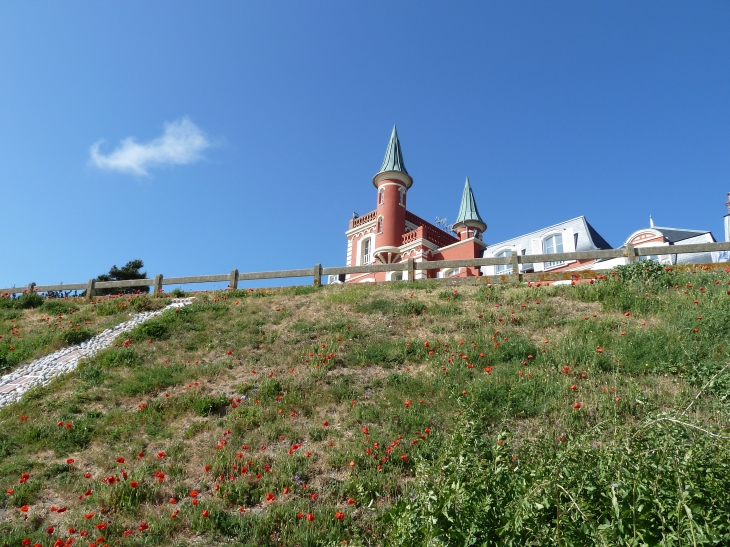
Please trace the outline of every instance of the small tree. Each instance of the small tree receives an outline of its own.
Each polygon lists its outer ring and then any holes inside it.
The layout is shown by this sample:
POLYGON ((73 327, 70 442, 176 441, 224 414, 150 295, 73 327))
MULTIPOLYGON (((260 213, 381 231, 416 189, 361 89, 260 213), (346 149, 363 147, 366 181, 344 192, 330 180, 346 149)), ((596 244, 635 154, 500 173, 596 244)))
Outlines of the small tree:
MULTIPOLYGON (((130 261, 120 269, 114 264, 107 274, 102 274, 97 277, 95 281, 120 281, 127 280, 148 279, 146 272, 139 271, 145 266, 141 259, 136 259, 130 261)), ((136 292, 149 293, 149 286, 143 287, 133 287, 117 289, 98 289, 94 291, 96 294, 105 295, 123 293, 127 294, 136 292)))

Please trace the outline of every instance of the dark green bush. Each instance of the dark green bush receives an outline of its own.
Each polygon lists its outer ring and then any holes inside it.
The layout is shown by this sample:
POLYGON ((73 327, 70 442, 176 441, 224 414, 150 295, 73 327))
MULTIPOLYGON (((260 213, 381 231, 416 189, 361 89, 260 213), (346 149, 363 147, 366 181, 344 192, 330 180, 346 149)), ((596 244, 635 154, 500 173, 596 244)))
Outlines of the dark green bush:
POLYGON ((77 309, 73 304, 63 300, 50 299, 46 299, 42 306, 43 310, 55 315, 60 314, 64 315, 68 314, 77 309))
POLYGON ((59 334, 60 339, 64 341, 68 345, 76 345, 81 343, 93 337, 95 333, 90 330, 85 328, 80 328, 76 329, 65 329, 59 334))
POLYGON ((213 396, 209 396, 205 395, 194 398, 192 403, 192 407, 196 414, 200 416, 207 416, 219 413, 228 405, 228 399, 225 395, 213 396))

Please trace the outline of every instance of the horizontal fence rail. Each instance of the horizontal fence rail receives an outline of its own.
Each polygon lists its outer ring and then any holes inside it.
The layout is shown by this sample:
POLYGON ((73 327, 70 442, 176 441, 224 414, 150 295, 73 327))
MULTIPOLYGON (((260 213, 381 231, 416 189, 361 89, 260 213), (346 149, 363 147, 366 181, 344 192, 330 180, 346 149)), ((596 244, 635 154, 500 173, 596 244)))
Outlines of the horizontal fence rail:
MULTIPOLYGON (((454 260, 417 262, 412 258, 400 263, 337 267, 323 267, 318 263, 313 268, 243 273, 235 269, 228 274, 175 277, 166 278, 161 274, 151 279, 116 281, 97 281, 92 279, 85 283, 45 285, 41 286, 31 283, 24 287, 0 289, 0 295, 30 292, 71 291, 85 290, 88 298, 93 297, 95 290, 152 287, 155 293, 161 293, 163 285, 179 285, 215 282, 228 282, 231 289, 237 289, 239 281, 285 278, 313 277, 315 285, 319 286, 323 275, 340 275, 385 272, 408 272, 408 280, 414 280, 416 271, 470 267, 495 266, 511 266, 513 271, 498 275, 463 278, 446 278, 441 281, 455 281, 477 283, 502 283, 520 281, 557 281, 595 278, 601 274, 601 267, 591 270, 569 270, 527 273, 518 273, 520 264, 551 263, 596 259, 626 258, 629 264, 642 257, 730 251, 730 241, 685 245, 635 247, 631 245, 616 249, 547 254, 515 255, 508 257, 496 257, 454 260)), ((728 268, 728 261, 711 263, 674 265, 675 269, 689 267, 711 269, 728 268)))

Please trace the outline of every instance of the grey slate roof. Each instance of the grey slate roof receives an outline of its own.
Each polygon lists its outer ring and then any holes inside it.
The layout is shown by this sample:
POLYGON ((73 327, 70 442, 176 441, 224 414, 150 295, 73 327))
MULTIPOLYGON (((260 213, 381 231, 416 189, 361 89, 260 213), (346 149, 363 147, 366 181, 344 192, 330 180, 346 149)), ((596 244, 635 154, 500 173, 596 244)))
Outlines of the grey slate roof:
POLYGON ((694 230, 659 227, 655 227, 651 228, 662 233, 666 240, 671 244, 672 244, 708 233, 710 232, 703 230, 694 230))
POLYGON ((486 223, 484 223, 479 214, 475 200, 468 177, 467 176, 465 184, 459 211, 454 225, 468 221, 474 221, 478 222, 486 227, 486 223))
POLYGON ((404 164, 401 148, 397 133, 396 126, 394 125, 383 163, 380 169, 379 173, 391 171, 401 172, 407 174, 408 174, 404 164))
POLYGON ((578 235, 576 247, 576 251, 587 251, 599 249, 611 249, 613 248, 587 221, 583 215, 570 220, 550 226, 507 240, 489 245, 485 252, 485 256, 491 256, 492 252, 504 247, 513 247, 520 245, 523 249, 527 249, 527 255, 532 254, 531 247, 531 243, 532 239, 541 237, 541 235, 551 231, 563 230, 569 227, 573 228, 574 233, 578 235))

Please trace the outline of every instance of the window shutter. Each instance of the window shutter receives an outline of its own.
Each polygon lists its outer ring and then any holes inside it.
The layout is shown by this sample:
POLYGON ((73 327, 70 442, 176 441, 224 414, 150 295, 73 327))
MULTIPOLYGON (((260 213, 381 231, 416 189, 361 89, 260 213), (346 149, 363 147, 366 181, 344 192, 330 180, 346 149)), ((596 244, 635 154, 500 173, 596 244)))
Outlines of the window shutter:
POLYGON ((564 230, 562 235, 563 243, 563 252, 575 252, 575 243, 574 232, 573 228, 569 227, 564 230))
MULTIPOLYGON (((531 241, 532 250, 532 254, 543 254, 542 240, 538 238, 533 238, 531 241)), ((545 269, 543 263, 534 263, 533 265, 535 272, 542 271, 545 269)))

